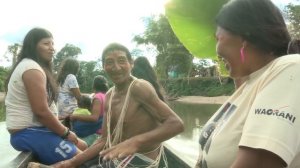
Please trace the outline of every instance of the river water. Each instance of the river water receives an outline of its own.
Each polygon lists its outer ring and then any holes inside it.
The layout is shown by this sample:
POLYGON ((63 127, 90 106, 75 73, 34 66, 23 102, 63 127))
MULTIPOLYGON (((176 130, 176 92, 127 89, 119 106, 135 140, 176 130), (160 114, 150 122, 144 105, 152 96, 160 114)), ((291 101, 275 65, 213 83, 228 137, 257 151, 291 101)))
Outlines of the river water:
POLYGON ((180 117, 184 121, 185 131, 182 133, 167 141, 166 142, 167 147, 170 147, 179 157, 185 161, 192 167, 194 167, 198 156, 199 150, 198 140, 200 133, 202 127, 205 123, 220 106, 221 105, 215 104, 202 104, 188 103, 174 102, 170 102, 170 106, 180 117))
MULTIPOLYGON (((173 102, 168 103, 172 109, 179 115, 184 122, 185 130, 184 132, 169 140, 165 142, 165 145, 171 149, 176 154, 185 161, 192 167, 195 165, 198 155, 198 140, 201 128, 209 118, 220 106, 216 104, 199 104, 191 103, 173 102)), ((5 122, 0 122, 0 157, 1 155, 0 163, 0 167, 1 167, 11 161, 17 156, 19 152, 15 151, 11 146, 9 142, 9 135, 7 131, 6 132, 5 122)), ((2 104, 0 101, 0 109, 2 109, 2 104)))
POLYGON ((5 122, 0 122, 0 158, 1 156, 0 162, 0 166, 1 168, 5 168, 8 167, 4 165, 6 165, 16 157, 20 152, 14 150, 10 144, 9 139, 9 133, 7 132, 5 122))

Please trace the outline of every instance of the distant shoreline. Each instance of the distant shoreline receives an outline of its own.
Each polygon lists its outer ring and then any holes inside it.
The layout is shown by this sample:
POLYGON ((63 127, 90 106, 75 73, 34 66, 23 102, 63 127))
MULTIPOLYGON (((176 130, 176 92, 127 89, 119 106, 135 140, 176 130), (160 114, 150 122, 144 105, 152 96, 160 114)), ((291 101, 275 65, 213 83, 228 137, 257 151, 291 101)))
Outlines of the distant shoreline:
POLYGON ((173 101, 178 102, 187 103, 198 104, 222 104, 230 97, 228 96, 220 96, 212 97, 196 96, 181 96, 183 97, 179 97, 179 98, 173 101))
MULTIPOLYGON (((222 96, 212 97, 196 96, 183 96, 173 101, 185 103, 193 103, 198 104, 196 103, 203 104, 222 104, 230 97, 228 96, 222 96)), ((3 102, 4 100, 5 93, 4 92, 0 92, 0 102, 3 102)))

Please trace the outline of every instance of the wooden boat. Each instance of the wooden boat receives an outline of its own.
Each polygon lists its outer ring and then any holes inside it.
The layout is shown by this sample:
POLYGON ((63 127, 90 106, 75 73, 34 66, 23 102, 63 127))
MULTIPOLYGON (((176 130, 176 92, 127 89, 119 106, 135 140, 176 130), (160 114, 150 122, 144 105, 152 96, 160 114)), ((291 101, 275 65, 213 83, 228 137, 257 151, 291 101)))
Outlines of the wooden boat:
MULTIPOLYGON (((177 155, 169 149, 170 148, 165 147, 165 153, 167 157, 168 163, 168 167, 171 168, 191 168, 191 164, 190 166, 186 161, 183 160, 177 155)), ((31 152, 21 152, 15 159, 11 161, 7 167, 12 168, 27 168, 28 163, 35 160, 31 152)))
POLYGON ((168 165, 169 168, 191 168, 195 165, 189 165, 191 164, 181 158, 180 157, 180 156, 173 152, 172 152, 170 148, 165 147, 165 153, 167 157, 168 165))
POLYGON ((34 161, 33 154, 32 156, 31 152, 21 152, 18 156, 7 165, 7 167, 12 168, 27 168, 28 163, 32 161, 34 161))

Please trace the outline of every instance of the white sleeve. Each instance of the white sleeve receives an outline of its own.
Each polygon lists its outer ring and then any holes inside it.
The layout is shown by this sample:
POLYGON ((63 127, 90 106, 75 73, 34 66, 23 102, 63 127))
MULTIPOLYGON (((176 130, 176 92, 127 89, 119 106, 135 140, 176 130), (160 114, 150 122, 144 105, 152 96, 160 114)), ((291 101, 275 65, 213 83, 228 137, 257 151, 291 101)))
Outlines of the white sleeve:
POLYGON ((258 92, 250 110, 244 126, 242 136, 239 145, 259 149, 264 149, 276 154, 281 158, 289 165, 299 151, 300 135, 299 127, 300 129, 300 72, 299 65, 293 64, 279 72, 275 77, 263 86, 258 92))
POLYGON ((38 63, 32 60, 28 59, 25 60, 21 63, 23 64, 19 64, 20 66, 19 70, 21 73, 21 77, 23 74, 23 73, 29 70, 32 70, 33 69, 41 71, 41 72, 45 78, 46 76, 46 75, 44 71, 38 63))
POLYGON ((69 89, 70 88, 79 88, 79 86, 75 75, 71 74, 69 74, 68 76, 67 74, 66 81, 68 83, 66 83, 69 89))

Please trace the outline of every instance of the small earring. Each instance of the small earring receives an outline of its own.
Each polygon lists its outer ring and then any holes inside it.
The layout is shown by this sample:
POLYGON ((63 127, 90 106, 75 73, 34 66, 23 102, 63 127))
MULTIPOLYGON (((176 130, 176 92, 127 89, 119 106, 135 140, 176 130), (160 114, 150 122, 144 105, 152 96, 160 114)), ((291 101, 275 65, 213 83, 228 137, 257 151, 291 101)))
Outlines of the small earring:
POLYGON ((240 58, 242 63, 246 62, 245 61, 245 55, 244 50, 245 46, 243 42, 243 45, 241 49, 240 50, 240 58))

